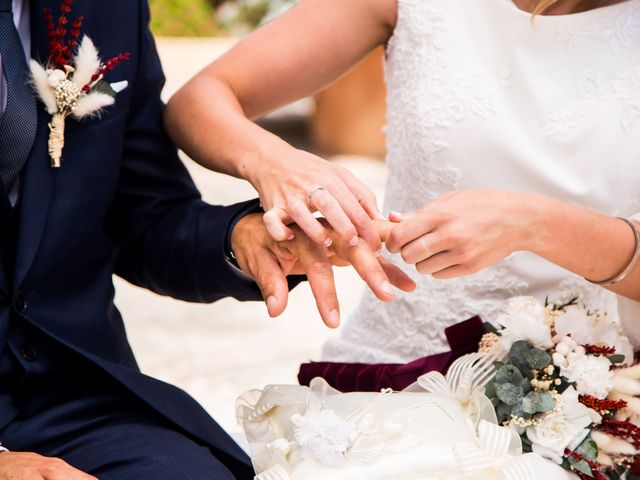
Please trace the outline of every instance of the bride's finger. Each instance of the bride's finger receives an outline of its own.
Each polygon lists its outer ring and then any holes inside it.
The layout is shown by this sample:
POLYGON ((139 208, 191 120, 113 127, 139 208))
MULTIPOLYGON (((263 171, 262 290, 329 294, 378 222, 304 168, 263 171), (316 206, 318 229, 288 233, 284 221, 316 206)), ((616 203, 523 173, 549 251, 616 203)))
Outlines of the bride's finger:
POLYGON ((455 265, 440 271, 432 274, 434 278, 441 280, 447 280, 469 275, 470 275, 476 272, 468 266, 455 265))
POLYGON ((274 207, 265 213, 263 217, 266 229, 272 238, 277 241, 281 241, 292 240, 294 237, 294 233, 290 228, 286 226, 285 221, 290 217, 283 208, 274 207))
POLYGON ((416 283, 403 271, 397 266, 382 257, 377 258, 391 283, 391 284, 403 291, 408 292, 414 291, 416 287, 416 283))
POLYGON ((318 244, 328 247, 332 245, 333 241, 329 233, 313 215, 306 204, 299 200, 293 199, 288 203, 287 208, 289 214, 292 219, 305 234, 312 240, 318 244))
POLYGON ((379 215, 379 211, 375 194, 362 182, 353 175, 351 174, 344 177, 343 180, 345 184, 368 215, 370 220, 375 220, 379 215))
POLYGON ((359 242, 358 233, 356 229, 347 215, 343 210, 340 204, 330 192, 326 190, 318 190, 311 198, 310 204, 321 213, 337 235, 350 245, 354 246, 359 242))
POLYGON ((350 220, 357 230, 358 235, 367 242, 371 249, 376 252, 381 251, 381 240, 372 223, 372 220, 361 204, 353 194, 353 193, 346 188, 338 187, 336 199, 350 220))
MULTIPOLYGON (((459 267, 459 257, 453 253, 448 251, 449 252, 444 252, 438 253, 416 264, 417 271, 424 275, 442 273, 446 275, 446 271, 452 267, 459 267)), ((436 277, 440 279, 445 277, 436 277)))
POLYGON ((422 236, 404 246, 401 250, 401 255, 405 263, 410 264, 417 264, 422 261, 431 258, 437 254, 448 250, 444 237, 436 231, 422 236))
POLYGON ((435 217, 424 212, 412 215, 396 225, 391 231, 387 239, 386 245, 388 250, 392 253, 399 253, 404 246, 420 237, 431 232, 436 228, 438 224, 435 217))

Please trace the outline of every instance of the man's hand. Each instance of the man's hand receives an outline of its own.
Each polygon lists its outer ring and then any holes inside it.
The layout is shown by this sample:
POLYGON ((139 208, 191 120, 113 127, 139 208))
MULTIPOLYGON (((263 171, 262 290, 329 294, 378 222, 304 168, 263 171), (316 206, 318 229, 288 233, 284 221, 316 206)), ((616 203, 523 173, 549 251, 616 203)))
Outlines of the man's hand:
POLYGON ((336 265, 352 265, 376 296, 383 301, 390 301, 395 297, 392 285, 405 291, 415 290, 415 284, 404 272, 381 257, 376 257, 366 242, 360 242, 354 247, 331 231, 333 244, 330 250, 319 245, 308 237, 298 228, 294 227, 295 239, 283 242, 275 242, 269 234, 260 214, 253 214, 245 217, 236 224, 231 238, 232 248, 238 260, 240 268, 258 282, 266 301, 269 314, 273 317, 280 315, 286 308, 288 297, 288 285, 285 276, 295 274, 306 274, 309 281, 321 316, 327 326, 334 328, 340 324, 340 311, 336 293, 332 267, 336 265))
POLYGON ((34 453, 5 452, 0 454, 0 480, 98 480, 96 477, 89 475, 78 470, 60 459, 44 457, 34 453))

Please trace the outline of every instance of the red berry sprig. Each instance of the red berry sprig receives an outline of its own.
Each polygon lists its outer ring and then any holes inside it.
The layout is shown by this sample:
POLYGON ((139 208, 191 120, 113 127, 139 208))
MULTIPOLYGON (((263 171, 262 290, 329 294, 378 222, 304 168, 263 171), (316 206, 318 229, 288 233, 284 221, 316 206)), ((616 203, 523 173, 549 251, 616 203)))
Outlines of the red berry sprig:
POLYGON ((616 348, 607 346, 589 345, 584 345, 587 354, 597 354, 601 355, 606 356, 614 355, 616 352, 616 348))
POLYGON ((105 76, 108 72, 112 70, 116 67, 122 62, 130 60, 130 53, 126 52, 111 58, 104 63, 97 72, 92 75, 91 80, 88 84, 84 86, 82 90, 87 93, 89 92, 93 84, 98 81, 105 76))
POLYGON ((596 429, 615 437, 621 438, 630 442, 636 449, 640 448, 640 428, 628 421, 620 421, 610 418, 604 418, 601 425, 596 429))
POLYGON ((592 409, 601 414, 606 415, 610 414, 627 407, 628 403, 623 400, 604 400, 588 395, 580 395, 579 400, 582 404, 592 409))
POLYGON ((47 28, 49 43, 49 62, 52 67, 62 69, 65 65, 69 65, 74 51, 77 46, 81 28, 83 21, 83 17, 76 19, 71 25, 69 33, 66 27, 70 24, 67 15, 71 13, 73 0, 63 0, 60 6, 60 14, 56 23, 50 8, 44 8, 44 15, 47 28), (70 34, 70 38, 66 39, 68 33, 70 34))

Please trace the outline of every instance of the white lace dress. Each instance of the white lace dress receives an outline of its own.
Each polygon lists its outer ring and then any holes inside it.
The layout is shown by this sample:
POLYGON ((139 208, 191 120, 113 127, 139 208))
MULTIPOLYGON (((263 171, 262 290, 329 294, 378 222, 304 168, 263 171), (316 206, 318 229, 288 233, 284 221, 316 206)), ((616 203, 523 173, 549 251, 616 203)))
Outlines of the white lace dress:
MULTIPOLYGON (((518 9, 510 0, 399 0, 398 24, 387 48, 386 77, 388 88, 388 154, 389 176, 384 211, 409 212, 451 190, 474 188, 535 192, 612 215, 631 216, 640 213, 640 0, 629 0, 615 5, 577 14, 538 17, 532 25, 530 15, 518 9)), ((591 284, 530 253, 517 253, 500 263, 473 276, 443 282, 417 273, 414 267, 403 266, 419 284, 416 293, 399 295, 395 301, 384 305, 367 292, 339 338, 325 345, 325 360, 351 362, 403 362, 448 350, 443 329, 477 314, 490 321, 494 319, 508 297, 525 294, 544 299, 581 294, 587 304, 608 309, 611 315, 619 315, 636 345, 640 345, 640 305, 591 284)), ((404 265, 399 257, 391 257, 397 265, 404 265)))

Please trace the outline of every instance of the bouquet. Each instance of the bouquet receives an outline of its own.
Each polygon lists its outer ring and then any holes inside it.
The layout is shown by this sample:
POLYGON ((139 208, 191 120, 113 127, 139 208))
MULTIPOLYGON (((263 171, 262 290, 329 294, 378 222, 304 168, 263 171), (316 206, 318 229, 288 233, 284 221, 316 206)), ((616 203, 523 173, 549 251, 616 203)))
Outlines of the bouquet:
POLYGON ((633 471, 640 452, 640 365, 633 366, 633 350, 621 327, 604 312, 587 310, 575 297, 566 302, 544 303, 528 296, 510 299, 506 313, 498 318, 495 325, 488 325, 480 346, 480 352, 500 352, 495 374, 486 387, 486 394, 493 404, 499 423, 514 430, 521 438, 524 451, 536 453, 575 473, 582 479, 610 480, 634 478, 633 471))

